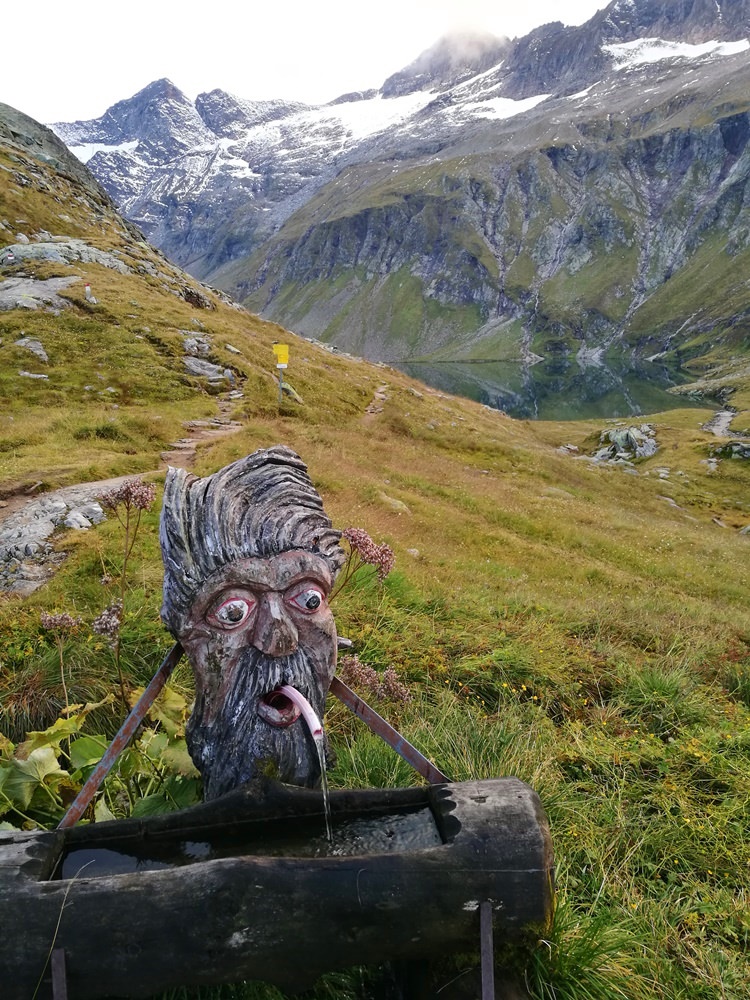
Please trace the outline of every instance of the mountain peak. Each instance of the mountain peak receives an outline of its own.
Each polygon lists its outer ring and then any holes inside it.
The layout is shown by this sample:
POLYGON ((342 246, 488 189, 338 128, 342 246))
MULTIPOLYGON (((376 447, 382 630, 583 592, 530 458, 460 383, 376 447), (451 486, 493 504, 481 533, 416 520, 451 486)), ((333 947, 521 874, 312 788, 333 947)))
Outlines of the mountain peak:
POLYGON ((492 34, 467 31, 460 31, 444 36, 422 53, 409 65, 386 80, 382 88, 383 97, 402 96, 419 90, 448 88, 489 69, 503 59, 511 43, 507 38, 500 38, 492 34))

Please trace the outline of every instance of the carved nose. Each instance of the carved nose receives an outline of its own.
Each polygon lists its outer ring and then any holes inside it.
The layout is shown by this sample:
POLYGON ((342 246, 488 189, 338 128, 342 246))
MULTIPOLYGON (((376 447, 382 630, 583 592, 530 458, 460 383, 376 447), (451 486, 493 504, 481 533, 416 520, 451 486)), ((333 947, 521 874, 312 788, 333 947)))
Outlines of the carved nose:
POLYGON ((274 657, 289 655, 298 648, 298 635, 297 628, 285 609, 280 595, 272 593, 262 595, 257 610, 252 642, 253 646, 267 655, 274 657))

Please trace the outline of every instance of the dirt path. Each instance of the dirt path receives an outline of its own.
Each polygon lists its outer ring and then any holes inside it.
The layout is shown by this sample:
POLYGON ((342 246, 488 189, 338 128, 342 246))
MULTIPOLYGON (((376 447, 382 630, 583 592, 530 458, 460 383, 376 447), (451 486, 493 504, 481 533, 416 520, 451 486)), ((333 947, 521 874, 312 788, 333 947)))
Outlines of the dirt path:
POLYGON ((375 390, 371 401, 366 408, 362 418, 363 423, 369 423, 373 421, 377 415, 383 411, 383 404, 388 398, 388 392, 389 386, 387 383, 381 385, 375 390))
MULTIPOLYGON (((64 487, 44 493, 35 494, 33 487, 25 492, 10 495, 0 502, 0 591, 10 591, 22 596, 32 593, 52 576, 64 555, 53 551, 49 539, 59 526, 86 529, 103 519, 104 515, 97 501, 101 495, 115 489, 134 476, 130 474, 122 476, 64 487)), ((230 419, 231 400, 220 400, 219 415, 209 420, 190 421, 184 425, 189 434, 161 453, 159 468, 155 472, 164 470, 168 466, 188 469, 194 462, 198 444, 235 433, 244 425, 230 419)))
POLYGON ((723 410, 718 412, 700 428, 704 431, 713 434, 719 437, 724 437, 731 436, 730 427, 732 420, 736 416, 736 412, 732 410, 723 410))
MULTIPOLYGON (((242 428, 242 424, 229 418, 233 401, 221 399, 219 403, 219 413, 217 417, 206 420, 187 421, 184 426, 189 435, 173 443, 170 449, 162 452, 158 469, 152 471, 162 471, 169 466, 189 469, 195 460, 198 443, 217 439, 235 433, 242 428)), ((48 500, 60 500, 69 505, 83 503, 94 499, 103 493, 117 488, 128 479, 134 478, 133 474, 64 487, 37 495, 33 487, 23 492, 9 495, 0 501, 0 525, 28 505, 37 504, 42 497, 48 500)))

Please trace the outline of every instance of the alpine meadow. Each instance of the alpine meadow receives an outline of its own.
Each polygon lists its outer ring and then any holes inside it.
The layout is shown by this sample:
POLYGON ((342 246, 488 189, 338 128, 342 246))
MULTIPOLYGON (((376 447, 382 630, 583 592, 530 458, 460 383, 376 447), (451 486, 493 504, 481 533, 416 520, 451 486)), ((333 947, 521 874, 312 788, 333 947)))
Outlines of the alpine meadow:
MULTIPOLYGON (((537 791, 550 821, 556 866, 556 904, 550 926, 533 928, 520 944, 494 943, 502 996, 545 1000, 745 1000, 750 989, 750 368, 747 267, 748 100, 727 83, 724 111, 695 90, 678 100, 664 71, 658 116, 646 109, 622 139, 629 107, 604 135, 606 113, 580 110, 577 124, 602 147, 583 149, 561 124, 556 154, 536 104, 518 125, 516 159, 493 174, 486 121, 453 138, 446 161, 415 131, 403 160, 391 162, 382 146, 304 189, 264 184, 275 228, 260 232, 260 202, 240 206, 233 192, 217 229, 194 202, 193 228, 177 251, 179 204, 167 194, 160 220, 145 210, 155 187, 121 215, 101 173, 109 156, 113 188, 123 180, 113 152, 90 172, 51 130, 0 103, 0 830, 54 829, 173 643, 160 618, 163 572, 157 525, 167 464, 207 475, 258 449, 284 443, 302 457, 337 529, 358 528, 395 552, 395 566, 381 581, 374 569, 356 573, 332 600, 338 634, 353 643, 339 667, 353 688, 453 781, 515 775, 537 791), (428 386, 390 364, 405 357, 493 360, 503 346, 520 359, 537 354, 575 364, 576 352, 644 356, 670 351, 684 373, 669 410, 566 421, 515 419, 499 409, 428 386), (671 191, 658 218, 644 209, 625 169, 636 155, 671 191), (103 514, 68 524, 64 490, 84 485, 103 514), (691 187, 674 180, 678 151, 691 142, 691 187), (746 172, 723 199, 709 193, 740 168, 746 172), (719 118, 735 122, 718 159, 719 118), (200 236, 200 264, 189 274, 190 240, 200 236), (290 347, 281 385, 274 345, 290 347), (502 205, 489 238, 487 202, 502 205), (33 540, 31 523, 49 522, 49 534, 33 540), (650 224, 654 242, 641 253, 650 224)), ((183 661, 97 794, 86 822, 172 811, 200 802, 202 787, 183 738, 193 696, 193 675, 183 661)), ((419 785, 420 776, 332 697, 324 723, 336 760, 327 777, 332 789, 419 785)), ((387 969, 364 966, 331 972, 303 995, 313 1000, 391 996, 387 969)), ((174 988, 160 1000, 282 1000, 284 993, 262 982, 174 988)), ((439 966, 444 995, 475 997, 478 955, 446 957, 439 966)), ((518 102, 540 92, 535 81, 520 84, 520 51, 505 40, 501 53, 483 48, 480 75, 502 58, 518 102)), ((391 98, 404 99, 417 72, 437 74, 435 57, 390 83, 391 98)), ((168 169, 152 160, 146 187, 168 169)), ((640 1, 633 8, 699 7, 640 1)), ((584 87, 571 76, 568 97, 584 87)))

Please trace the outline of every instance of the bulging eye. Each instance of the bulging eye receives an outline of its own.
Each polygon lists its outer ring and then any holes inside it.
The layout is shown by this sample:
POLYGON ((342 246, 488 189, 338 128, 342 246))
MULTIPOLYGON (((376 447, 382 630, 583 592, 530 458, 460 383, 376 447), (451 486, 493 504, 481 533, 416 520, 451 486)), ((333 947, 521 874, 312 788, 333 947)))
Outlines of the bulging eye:
POLYGON ((255 601, 247 598, 235 597, 224 601, 211 613, 210 618, 216 623, 225 628, 233 628, 245 623, 255 607, 255 601))
POLYGON ((306 586, 294 592, 287 598, 288 602, 298 609, 309 614, 313 613, 321 609, 325 603, 325 594, 319 587, 313 586, 306 586))

